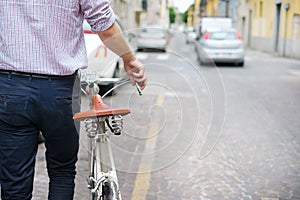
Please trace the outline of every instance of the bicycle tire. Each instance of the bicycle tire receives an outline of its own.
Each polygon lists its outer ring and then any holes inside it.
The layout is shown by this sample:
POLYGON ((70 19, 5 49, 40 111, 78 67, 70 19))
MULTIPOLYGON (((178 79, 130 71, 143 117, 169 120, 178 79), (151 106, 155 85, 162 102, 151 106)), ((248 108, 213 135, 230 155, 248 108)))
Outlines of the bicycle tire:
POLYGON ((106 182, 107 183, 103 184, 102 188, 103 194, 103 200, 118 200, 118 199, 114 197, 115 192, 114 191, 114 187, 112 183, 106 182))
POLYGON ((91 193, 91 199, 94 200, 120 200, 119 198, 115 198, 114 195, 115 194, 114 189, 111 188, 114 188, 111 183, 106 183, 102 185, 102 196, 99 197, 97 193, 91 193))

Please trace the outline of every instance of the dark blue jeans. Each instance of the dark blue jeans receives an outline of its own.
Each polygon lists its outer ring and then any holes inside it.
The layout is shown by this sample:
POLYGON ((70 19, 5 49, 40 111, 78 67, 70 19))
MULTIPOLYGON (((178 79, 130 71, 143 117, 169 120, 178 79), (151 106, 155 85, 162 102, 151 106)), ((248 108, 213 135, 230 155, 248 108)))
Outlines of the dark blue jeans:
POLYGON ((2 200, 28 200, 32 198, 33 181, 34 177, 35 158, 37 151, 37 144, 38 133, 42 132, 45 139, 47 169, 49 177, 49 190, 48 199, 55 200, 69 200, 73 199, 74 191, 74 180, 76 172, 75 165, 77 161, 77 156, 79 144, 79 124, 72 119, 73 113, 80 111, 80 87, 79 78, 75 76, 60 78, 42 78, 9 74, 4 74, 0 72, 0 173, 1 195, 2 200))

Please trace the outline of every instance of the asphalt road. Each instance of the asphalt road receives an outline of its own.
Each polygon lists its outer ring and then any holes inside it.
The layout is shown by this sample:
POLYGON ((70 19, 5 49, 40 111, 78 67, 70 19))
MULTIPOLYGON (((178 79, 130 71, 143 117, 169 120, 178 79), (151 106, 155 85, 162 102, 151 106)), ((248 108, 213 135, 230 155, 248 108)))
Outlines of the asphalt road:
MULTIPOLYGON (((149 84, 140 98, 134 88, 127 84, 118 88, 115 96, 106 99, 107 104, 114 107, 129 107, 133 113, 125 119, 124 131, 120 137, 112 138, 115 157, 123 199, 150 200, 159 200, 182 199, 190 200, 211 199, 215 200, 224 199, 260 199, 264 200, 287 199, 300 199, 300 103, 300 61, 273 56, 247 49, 245 67, 223 66, 199 66, 193 44, 186 45, 183 35, 175 35, 172 39, 167 53, 155 52, 138 52, 138 58, 145 64, 149 80, 149 84)), ((75 199, 87 199, 86 179, 88 167, 87 160, 87 152, 85 148, 85 135, 82 131, 75 199)), ((34 199, 41 200, 47 199, 47 180, 44 155, 44 148, 41 144, 37 157, 37 163, 34 193, 34 199)), ((83 96, 83 109, 87 109, 88 104, 83 96)))

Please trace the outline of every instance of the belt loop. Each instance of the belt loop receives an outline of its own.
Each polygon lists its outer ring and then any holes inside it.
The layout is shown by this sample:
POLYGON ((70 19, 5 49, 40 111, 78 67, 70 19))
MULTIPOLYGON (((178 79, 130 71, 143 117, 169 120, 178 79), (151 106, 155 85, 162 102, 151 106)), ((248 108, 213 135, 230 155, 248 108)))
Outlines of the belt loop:
POLYGON ((12 74, 10 73, 8 73, 8 79, 11 79, 12 74))

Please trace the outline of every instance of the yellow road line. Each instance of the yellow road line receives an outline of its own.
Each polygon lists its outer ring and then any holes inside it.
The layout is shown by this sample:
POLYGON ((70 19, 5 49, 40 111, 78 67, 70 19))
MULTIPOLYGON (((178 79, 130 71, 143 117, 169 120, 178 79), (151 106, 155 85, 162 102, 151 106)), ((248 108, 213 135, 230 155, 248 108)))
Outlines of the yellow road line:
MULTIPOLYGON (((148 134, 148 138, 145 145, 146 154, 142 157, 137 174, 131 199, 134 200, 146 200, 146 198, 150 182, 152 165, 155 158, 155 156, 151 154, 147 154, 147 152, 154 152, 156 146, 157 138, 158 138, 159 124, 158 119, 153 119, 158 121, 153 121, 150 127, 148 134), (157 133, 154 135, 153 137, 153 133, 157 133)), ((156 104, 162 106, 164 102, 164 98, 165 96, 161 94, 157 97, 156 104)))

